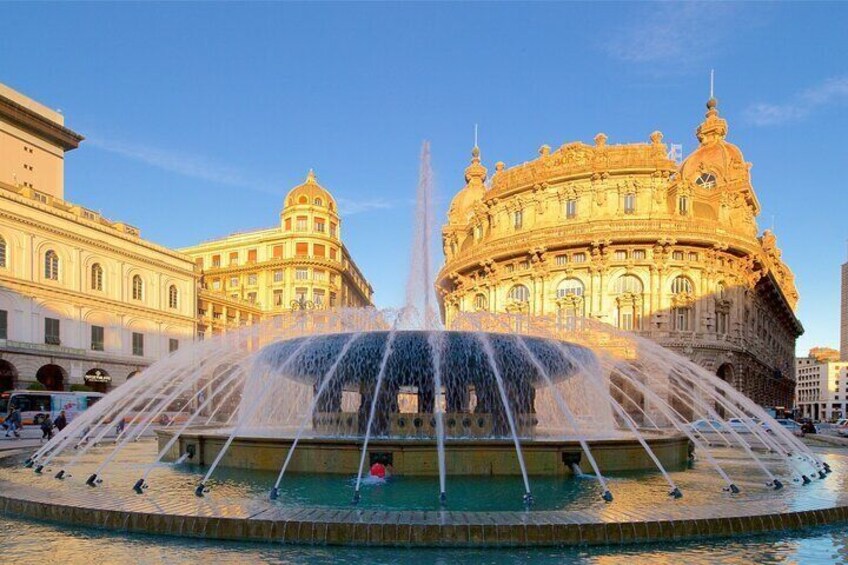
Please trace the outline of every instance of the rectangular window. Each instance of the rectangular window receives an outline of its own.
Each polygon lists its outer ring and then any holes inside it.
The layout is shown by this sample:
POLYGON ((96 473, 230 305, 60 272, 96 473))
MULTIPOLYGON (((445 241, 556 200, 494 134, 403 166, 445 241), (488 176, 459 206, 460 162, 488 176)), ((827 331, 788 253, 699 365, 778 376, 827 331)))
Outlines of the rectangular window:
POLYGON ((256 273, 251 273, 249 274, 248 275, 248 285, 256 286, 258 279, 258 277, 256 273))
POLYGON ((237 277, 231 277, 229 282, 229 286, 232 287, 238 287, 239 285, 239 278, 237 277))
POLYGON ((619 261, 623 261, 627 259, 627 251, 623 250, 617 250, 615 253, 615 259, 619 261))
POLYGON ((577 215, 577 199, 570 199, 566 201, 566 219, 574 219, 577 215))
POLYGON ((631 193, 624 196, 624 214, 631 214, 635 213, 635 202, 636 198, 634 194, 631 193))
POLYGON ((336 237, 337 233, 337 228, 336 224, 331 222, 330 225, 330 230, 329 235, 332 237, 336 237))
POLYGON ((196 258, 195 262, 196 266, 202 270, 204 266, 204 261, 202 257, 198 257, 200 258, 196 258))
POLYGON ((169 353, 173 353, 177 351, 179 348, 179 340, 174 338, 170 338, 169 341, 169 353))
POLYGON ((573 263, 584 263, 586 259, 586 257, 585 253, 580 252, 582 253, 575 253, 572 258, 573 263))
POLYGON ((302 242, 298 242, 300 243, 296 243, 296 256, 308 256, 308 243, 302 242))
POLYGON ((513 219, 514 229, 521 229, 523 225, 523 210, 516 210, 513 215, 513 219))
POLYGON ((334 292, 330 292, 329 297, 329 306, 331 307, 335 307, 336 305, 337 300, 336 293, 334 292))
POLYGON ((633 259, 638 260, 642 260, 646 259, 646 254, 645 250, 637 250, 633 251, 633 259))
POLYGON ((314 244, 313 247, 313 256, 316 257, 325 257, 325 246, 321 244, 314 244))
POLYGON ((521 269, 525 269, 525 270, 529 268, 529 262, 527 261, 521 261, 519 264, 519 268, 521 269))
POLYGON ((221 265, 221 256, 219 255, 213 255, 212 258, 212 266, 215 267, 220 267, 221 265))
POLYGON ((672 259, 682 261, 684 258, 684 253, 681 251, 674 251, 672 254, 672 259))
POLYGON ((257 260, 257 250, 255 249, 250 249, 252 250, 248 250, 248 262, 251 263, 255 263, 257 260))
POLYGON ((325 271, 316 269, 313 273, 313 277, 315 281, 318 281, 323 282, 325 279, 325 275, 326 275, 325 271))
POLYGON ((295 290, 295 300, 300 301, 298 302, 307 300, 308 290, 307 288, 297 287, 295 290))
POLYGON ((60 336, 60 320, 51 318, 45 318, 45 344, 54 345, 61 345, 60 336))
POLYGON ((308 280, 309 278, 309 273, 307 268, 296 268, 295 277, 296 280, 308 280))
POLYGON ((568 263, 568 256, 566 255, 560 255, 556 256, 556 265, 560 266, 564 265, 568 263))
POLYGON ((257 293, 255 292, 249 292, 247 296, 248 301, 252 303, 256 303, 257 299, 257 293))
POLYGON ((691 261, 697 261, 698 259, 698 254, 694 252, 690 252, 688 255, 688 259, 691 261))
POLYGON ((96 351, 104 351, 104 328, 99 326, 91 326, 91 350, 96 351))
POLYGON ((212 282, 212 286, 213 290, 220 290, 221 288, 221 280, 219 279, 214 279, 212 282))
POLYGON ((284 278, 284 271, 282 270, 275 270, 273 276, 273 281, 276 283, 282 282, 284 278))
POLYGON ((506 272, 510 273, 515 271, 515 265, 513 264, 507 264, 506 267, 506 272))
POLYGON ((273 303, 275 307, 279 307, 283 306, 284 300, 283 289, 276 289, 273 293, 273 303))
POLYGON ((331 247, 329 250, 329 255, 330 259, 335 260, 337 259, 337 251, 336 249, 331 247))
POLYGON ((296 231, 306 231, 308 228, 308 218, 305 216, 298 216, 296 219, 296 231))
POLYGON ((5 310, 0 310, 0 339, 4 340, 8 339, 8 312, 5 310))
POLYGON ((283 246, 281 245, 275 245, 272 252, 273 254, 273 258, 282 258, 283 256, 283 246))
POLYGON ((287 231, 291 231, 291 218, 286 218, 284 224, 286 232, 287 231))
POLYGON ((629 331, 633 329, 633 314, 630 312, 622 312, 620 318, 620 329, 629 331))
POLYGON ((684 215, 688 214, 688 198, 685 196, 680 196, 678 200, 678 208, 679 214, 684 215))
POLYGON ((325 229, 325 223, 324 219, 320 218, 316 218, 315 221, 315 231, 317 232, 324 233, 325 229))
POLYGON ((132 354, 135 356, 144 356, 144 334, 140 333, 132 332, 132 354))
POLYGON ((325 295, 323 290, 314 290, 313 295, 313 301, 316 307, 321 307, 324 303, 324 297, 325 295))
POLYGON ((230 266, 234 266, 238 265, 238 252, 231 252, 229 255, 229 264, 230 266))

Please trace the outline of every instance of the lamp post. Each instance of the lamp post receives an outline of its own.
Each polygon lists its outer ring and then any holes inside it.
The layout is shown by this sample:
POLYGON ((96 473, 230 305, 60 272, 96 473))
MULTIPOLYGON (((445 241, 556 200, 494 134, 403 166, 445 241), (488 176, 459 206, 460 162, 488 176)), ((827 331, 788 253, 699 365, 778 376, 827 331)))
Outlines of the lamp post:
POLYGON ((314 310, 316 305, 311 301, 307 300, 302 294, 298 299, 291 302, 291 312, 299 311, 314 310))

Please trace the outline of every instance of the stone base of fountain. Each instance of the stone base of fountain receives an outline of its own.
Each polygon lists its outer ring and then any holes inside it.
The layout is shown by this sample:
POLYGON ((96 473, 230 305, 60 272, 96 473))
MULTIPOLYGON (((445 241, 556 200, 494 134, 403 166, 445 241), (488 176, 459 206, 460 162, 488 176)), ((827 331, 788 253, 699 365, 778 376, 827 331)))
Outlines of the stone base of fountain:
MULTIPOLYGON (((446 474, 451 475, 521 475, 512 439, 488 438, 449 439, 445 443, 446 474)), ((287 472, 295 473, 319 473, 356 475, 361 454, 361 440, 356 438, 302 437, 298 443, 287 472)), ((372 438, 368 447, 369 465, 378 462, 391 465, 394 473, 406 476, 437 476, 436 440, 429 438, 412 439, 408 436, 396 438, 372 438)), ((528 474, 552 476, 573 474, 573 463, 583 463, 584 470, 591 472, 578 440, 537 438, 522 440, 522 449, 528 474)), ((257 434, 235 437, 219 465, 236 468, 277 471, 285 459, 293 441, 290 437, 266 437, 257 434)), ((636 438, 623 437, 591 438, 587 440, 591 451, 603 473, 657 469, 655 465, 636 438)), ((185 430, 164 457, 164 461, 174 461, 187 452, 192 463, 207 465, 211 463, 227 440, 228 434, 217 429, 202 429, 185 430)), ((689 461, 690 441, 682 434, 645 432, 645 440, 666 469, 680 469, 689 461)), ((160 448, 164 448, 174 434, 170 429, 156 430, 160 448)))

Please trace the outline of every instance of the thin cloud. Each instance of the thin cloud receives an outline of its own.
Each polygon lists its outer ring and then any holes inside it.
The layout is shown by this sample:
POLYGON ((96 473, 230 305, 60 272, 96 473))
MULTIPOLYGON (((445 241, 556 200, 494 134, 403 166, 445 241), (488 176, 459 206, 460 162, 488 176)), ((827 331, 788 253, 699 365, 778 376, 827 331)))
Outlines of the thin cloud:
POLYGON ((748 122, 757 126, 768 126, 779 125, 804 119, 817 110, 828 106, 848 101, 848 76, 840 76, 830 78, 793 96, 789 101, 781 104, 767 103, 757 103, 750 106, 745 113, 745 117, 748 122))
POLYGON ((265 188, 263 184, 251 180, 237 170, 214 162, 203 156, 168 150, 118 140, 95 137, 88 138, 87 143, 105 151, 112 153, 146 164, 155 168, 187 177, 229 186, 253 189, 262 192, 277 194, 278 192, 265 188))
POLYGON ((614 58, 630 63, 674 65, 680 68, 686 68, 697 62, 710 59, 732 32, 732 24, 737 6, 726 3, 669 2, 650 8, 640 8, 639 13, 627 19, 628 25, 613 31, 611 40, 605 44, 605 51, 614 58))
POLYGON ((340 213, 345 216, 355 215, 380 210, 385 210, 394 208, 397 203, 393 201, 379 197, 366 200, 352 200, 345 198, 336 198, 339 208, 340 213))

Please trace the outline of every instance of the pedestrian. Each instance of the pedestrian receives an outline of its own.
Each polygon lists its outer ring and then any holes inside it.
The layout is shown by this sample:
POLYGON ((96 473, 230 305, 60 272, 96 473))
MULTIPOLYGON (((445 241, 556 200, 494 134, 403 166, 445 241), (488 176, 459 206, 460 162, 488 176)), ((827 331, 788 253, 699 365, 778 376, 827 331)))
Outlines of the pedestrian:
POLYGON ((49 441, 53 438, 53 431, 54 423, 51 418, 50 414, 46 414, 44 418, 41 423, 42 436, 41 440, 45 439, 49 441))
POLYGON ((64 410, 62 410, 53 423, 56 429, 60 432, 67 426, 67 422, 64 410))
POLYGON ((123 432, 126 426, 126 421, 123 417, 119 419, 119 420, 116 427, 116 434, 120 436, 123 432))
POLYGON ((16 405, 9 414, 4 423, 4 424, 8 424, 8 428, 5 437, 9 437, 10 431, 17 438, 21 437, 19 431, 22 426, 21 418, 21 414, 19 409, 16 405))

